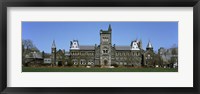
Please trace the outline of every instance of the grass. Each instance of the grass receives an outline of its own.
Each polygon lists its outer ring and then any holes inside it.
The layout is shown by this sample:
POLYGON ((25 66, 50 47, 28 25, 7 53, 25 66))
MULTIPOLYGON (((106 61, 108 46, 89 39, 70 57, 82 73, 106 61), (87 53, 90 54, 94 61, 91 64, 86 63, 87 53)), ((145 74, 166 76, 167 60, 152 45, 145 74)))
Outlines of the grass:
POLYGON ((178 69, 161 68, 80 68, 64 67, 22 67, 22 72, 178 72, 178 69))

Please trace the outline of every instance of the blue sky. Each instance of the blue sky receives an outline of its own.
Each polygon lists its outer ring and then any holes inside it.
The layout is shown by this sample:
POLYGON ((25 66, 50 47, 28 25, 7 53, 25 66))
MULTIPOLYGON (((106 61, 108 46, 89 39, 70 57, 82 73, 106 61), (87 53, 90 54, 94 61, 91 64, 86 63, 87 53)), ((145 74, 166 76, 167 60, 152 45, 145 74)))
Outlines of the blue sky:
POLYGON ((57 48, 58 49, 64 49, 68 52, 70 45, 70 41, 75 40, 73 39, 79 40, 79 44, 82 45, 91 45, 100 44, 100 29, 107 30, 109 25, 110 24, 111 24, 112 30, 112 46, 113 44, 120 45, 125 45, 129 46, 132 40, 138 39, 142 39, 142 43, 143 49, 146 49, 147 44, 149 40, 150 40, 153 45, 155 51, 156 51, 161 47, 168 48, 173 47, 171 46, 175 44, 178 45, 178 22, 22 22, 22 39, 29 39, 33 41, 33 42, 40 51, 44 51, 48 53, 52 52, 51 51, 51 47, 53 40, 55 40, 57 48))

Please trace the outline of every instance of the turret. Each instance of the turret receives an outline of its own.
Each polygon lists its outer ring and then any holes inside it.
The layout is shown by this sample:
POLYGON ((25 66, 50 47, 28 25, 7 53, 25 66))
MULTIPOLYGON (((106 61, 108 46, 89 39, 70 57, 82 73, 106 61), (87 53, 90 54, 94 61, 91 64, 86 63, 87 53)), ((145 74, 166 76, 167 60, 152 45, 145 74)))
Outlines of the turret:
POLYGON ((56 40, 53 40, 52 47, 52 48, 56 48, 55 41, 56 40))
POLYGON ((108 31, 112 31, 111 24, 109 24, 108 31))
POLYGON ((149 41, 147 45, 146 50, 153 50, 153 47, 150 41, 149 41))
POLYGON ((142 40, 140 38, 139 44, 139 48, 142 49, 142 40))

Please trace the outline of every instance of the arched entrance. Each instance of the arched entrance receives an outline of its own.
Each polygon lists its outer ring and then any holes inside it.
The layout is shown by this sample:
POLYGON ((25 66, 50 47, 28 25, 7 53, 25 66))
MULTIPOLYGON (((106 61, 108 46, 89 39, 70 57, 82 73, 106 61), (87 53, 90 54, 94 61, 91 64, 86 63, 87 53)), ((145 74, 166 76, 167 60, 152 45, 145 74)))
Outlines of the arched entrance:
POLYGON ((58 61, 58 66, 62 66, 62 61, 58 61))
POLYGON ((104 65, 107 66, 108 62, 107 60, 104 60, 104 65))

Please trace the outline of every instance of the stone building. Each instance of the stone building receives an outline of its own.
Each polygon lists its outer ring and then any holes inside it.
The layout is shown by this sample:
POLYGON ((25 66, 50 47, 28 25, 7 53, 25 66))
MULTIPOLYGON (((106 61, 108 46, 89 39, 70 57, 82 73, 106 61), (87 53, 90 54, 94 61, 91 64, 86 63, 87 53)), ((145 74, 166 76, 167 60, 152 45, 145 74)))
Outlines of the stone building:
MULTIPOLYGON (((72 65, 79 66, 110 66, 114 65, 125 66, 135 66, 133 67, 147 66, 152 63, 154 51, 153 53, 153 47, 149 40, 149 42, 145 52, 142 48, 142 41, 140 40, 135 40, 129 43, 131 44, 127 46, 120 46, 113 44, 112 46, 112 30, 111 25, 109 25, 108 30, 100 30, 100 43, 99 45, 95 44, 93 45, 89 45, 83 46, 85 45, 80 45, 78 40, 76 40, 70 41, 70 46, 68 60, 70 62, 74 64, 72 65)), ((52 65, 55 65, 57 57, 56 50, 55 41, 53 41, 52 48, 52 57, 51 55, 52 61, 52 65)))
POLYGON ((144 61, 143 62, 144 66, 150 67, 154 67, 155 66, 154 61, 154 54, 153 47, 150 41, 149 40, 147 47, 146 48, 146 52, 142 55, 144 55, 144 61))

